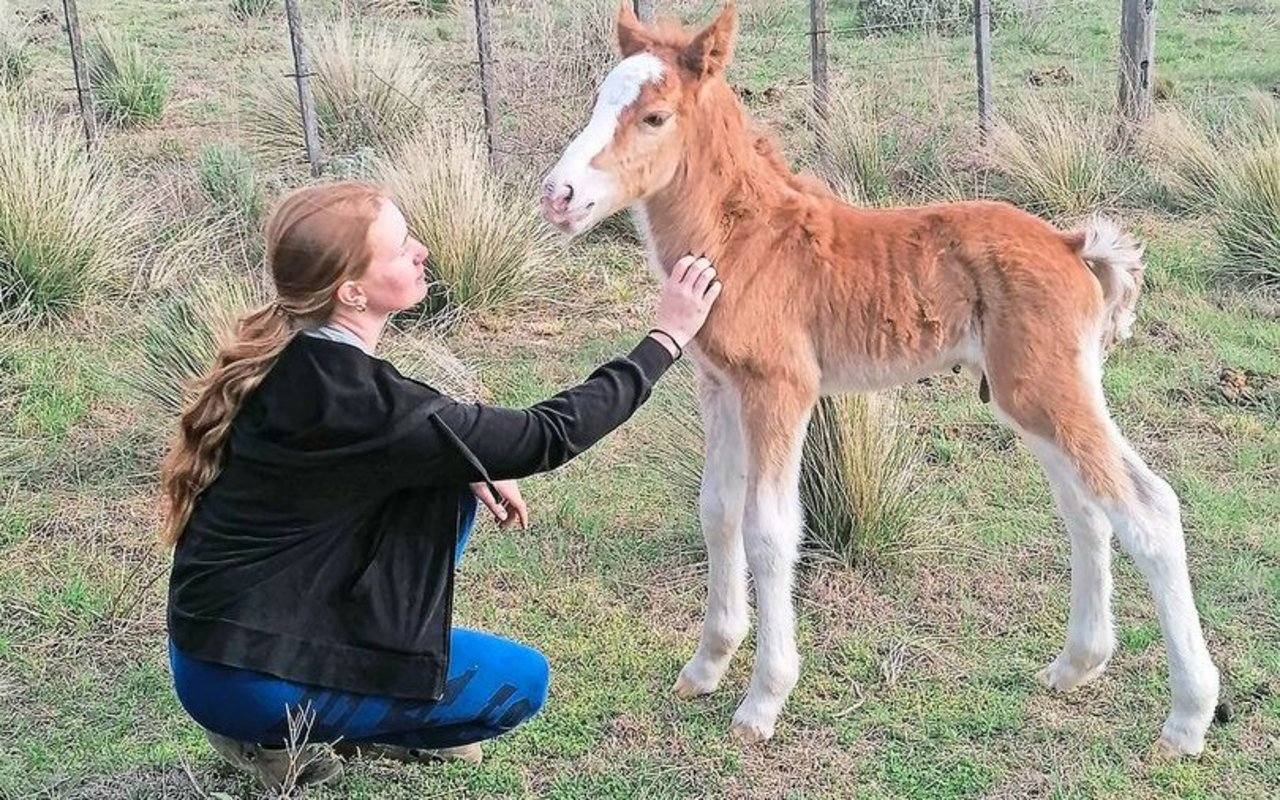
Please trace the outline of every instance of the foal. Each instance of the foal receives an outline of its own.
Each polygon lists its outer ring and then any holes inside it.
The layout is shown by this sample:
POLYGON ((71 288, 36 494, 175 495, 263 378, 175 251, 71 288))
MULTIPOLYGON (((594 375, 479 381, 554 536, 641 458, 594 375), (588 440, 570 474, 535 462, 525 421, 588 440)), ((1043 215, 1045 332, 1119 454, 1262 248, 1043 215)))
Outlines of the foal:
POLYGON ((749 688, 733 719, 733 732, 747 742, 768 739, 799 674, 791 592, 803 521, 797 486, 802 444, 812 408, 822 394, 885 389, 960 363, 985 379, 998 418, 1015 428, 1041 462, 1071 539, 1071 599, 1065 646, 1038 677, 1049 688, 1069 691, 1099 676, 1112 653, 1110 538, 1113 531, 1151 584, 1169 660, 1174 705, 1156 746, 1166 753, 1199 754, 1214 710, 1220 681, 1203 639, 1189 581, 1178 499, 1121 435, 1105 407, 1100 370, 1108 345, 1128 335, 1142 278, 1141 247, 1101 216, 1068 233, 1002 202, 961 202, 883 211, 845 205, 818 181, 793 174, 771 139, 753 128, 723 76, 737 28, 732 4, 695 37, 672 26, 646 28, 623 0, 616 24, 622 59, 601 84, 590 120, 544 180, 544 217, 571 236, 579 234, 621 209, 630 206, 655 270, 690 252, 713 259, 724 293, 692 347, 706 429, 706 456, 699 510, 709 558, 708 606, 699 646, 674 685, 682 698, 712 693, 749 628, 746 567, 755 579, 759 624, 757 654, 749 688))

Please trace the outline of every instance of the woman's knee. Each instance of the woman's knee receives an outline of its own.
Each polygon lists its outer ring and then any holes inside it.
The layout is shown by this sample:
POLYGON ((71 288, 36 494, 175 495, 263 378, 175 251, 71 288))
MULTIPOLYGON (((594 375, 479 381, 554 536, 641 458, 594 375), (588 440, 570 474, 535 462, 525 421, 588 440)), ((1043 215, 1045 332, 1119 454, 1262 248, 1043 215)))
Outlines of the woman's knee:
POLYGON ((498 728, 511 729, 533 717, 542 709, 548 699, 550 679, 550 665, 545 655, 536 649, 523 645, 515 645, 517 656, 511 663, 514 667, 512 677, 517 687, 516 696, 501 714, 497 722, 498 728))

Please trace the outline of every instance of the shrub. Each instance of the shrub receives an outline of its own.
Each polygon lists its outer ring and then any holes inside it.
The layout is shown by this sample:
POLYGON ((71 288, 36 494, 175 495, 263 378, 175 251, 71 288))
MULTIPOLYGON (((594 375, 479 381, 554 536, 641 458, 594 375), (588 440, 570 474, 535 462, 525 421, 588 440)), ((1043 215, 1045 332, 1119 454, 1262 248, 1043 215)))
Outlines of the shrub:
POLYGON ((231 0, 230 6, 233 16, 242 19, 248 19, 254 17, 263 17, 280 7, 278 0, 231 0))

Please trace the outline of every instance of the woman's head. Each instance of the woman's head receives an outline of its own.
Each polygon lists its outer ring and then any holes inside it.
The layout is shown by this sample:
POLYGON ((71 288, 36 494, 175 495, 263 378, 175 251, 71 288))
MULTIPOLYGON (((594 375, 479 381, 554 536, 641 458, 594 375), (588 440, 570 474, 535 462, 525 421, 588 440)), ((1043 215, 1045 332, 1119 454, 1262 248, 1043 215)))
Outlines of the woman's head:
POLYGON ((427 287, 423 270, 428 253, 425 247, 410 236, 404 216, 381 187, 357 182, 343 182, 302 188, 285 197, 272 215, 266 229, 268 266, 277 292, 279 308, 306 326, 350 313, 369 314, 381 318, 419 303, 426 295, 427 287))
POLYGON ((199 494, 217 477, 226 434, 245 397, 259 385, 283 349, 300 330, 331 320, 356 323, 361 316, 379 325, 389 315, 419 303, 428 292, 423 271, 428 252, 410 236, 403 215, 382 188, 356 181, 306 187, 288 194, 273 212, 266 226, 266 260, 277 294, 276 300, 239 318, 234 340, 220 348, 212 368, 194 383, 195 399, 182 413, 179 431, 162 467, 162 483, 168 506, 163 540, 173 545, 178 540, 199 494))

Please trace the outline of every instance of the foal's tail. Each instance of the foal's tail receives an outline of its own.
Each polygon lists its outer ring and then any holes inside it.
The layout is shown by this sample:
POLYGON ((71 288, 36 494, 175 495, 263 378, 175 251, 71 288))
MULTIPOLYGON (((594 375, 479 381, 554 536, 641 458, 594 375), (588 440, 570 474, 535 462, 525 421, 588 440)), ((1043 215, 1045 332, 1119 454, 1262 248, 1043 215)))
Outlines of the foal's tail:
POLYGON ((1064 239, 1086 264, 1100 283, 1104 295, 1105 309, 1101 340, 1102 351, 1104 355, 1115 341, 1130 338, 1135 317, 1135 308, 1141 288, 1145 268, 1142 259, 1144 247, 1108 217, 1096 214, 1084 222, 1080 228, 1064 234, 1064 239))

